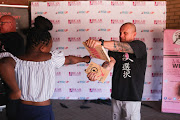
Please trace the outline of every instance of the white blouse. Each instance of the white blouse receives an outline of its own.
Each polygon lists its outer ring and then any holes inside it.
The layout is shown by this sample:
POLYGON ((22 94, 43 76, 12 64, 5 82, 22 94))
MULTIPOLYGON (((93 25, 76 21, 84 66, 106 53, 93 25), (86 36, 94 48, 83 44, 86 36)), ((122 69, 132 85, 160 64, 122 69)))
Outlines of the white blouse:
POLYGON ((16 80, 21 91, 21 99, 27 101, 40 102, 48 100, 51 98, 54 92, 55 88, 55 68, 59 68, 63 65, 65 61, 65 57, 63 54, 63 53, 57 51, 53 51, 49 53, 53 54, 52 55, 50 60, 40 62, 28 61, 22 60, 14 56, 10 53, 6 52, 2 53, 0 53, 0 59, 3 57, 11 57, 16 61, 15 72, 16 76, 16 80))

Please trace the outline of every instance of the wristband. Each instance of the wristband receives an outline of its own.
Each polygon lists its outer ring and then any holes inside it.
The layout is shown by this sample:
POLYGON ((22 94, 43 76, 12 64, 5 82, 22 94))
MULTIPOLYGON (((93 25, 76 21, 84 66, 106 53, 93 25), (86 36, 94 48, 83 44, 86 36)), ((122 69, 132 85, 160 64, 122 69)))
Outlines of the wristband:
POLYGON ((104 46, 104 40, 103 39, 99 39, 100 42, 101 40, 101 45, 104 46))

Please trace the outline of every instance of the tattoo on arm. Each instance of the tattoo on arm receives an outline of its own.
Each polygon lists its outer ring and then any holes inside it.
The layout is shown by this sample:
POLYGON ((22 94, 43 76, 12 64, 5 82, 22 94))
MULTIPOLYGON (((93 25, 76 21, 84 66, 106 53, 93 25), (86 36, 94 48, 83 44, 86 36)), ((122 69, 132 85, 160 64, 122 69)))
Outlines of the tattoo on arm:
POLYGON ((102 66, 102 67, 106 69, 108 66, 109 68, 109 62, 104 62, 102 66))
POLYGON ((114 50, 112 51, 117 52, 121 52, 134 53, 132 48, 131 47, 128 43, 118 42, 119 41, 114 41, 114 50))

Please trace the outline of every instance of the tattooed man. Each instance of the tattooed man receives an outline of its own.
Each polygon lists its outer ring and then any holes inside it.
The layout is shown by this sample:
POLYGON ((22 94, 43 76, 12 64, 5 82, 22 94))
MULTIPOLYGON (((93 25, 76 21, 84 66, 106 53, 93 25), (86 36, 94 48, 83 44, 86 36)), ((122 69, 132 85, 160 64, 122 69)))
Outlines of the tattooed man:
MULTIPOLYGON (((116 62, 113 65, 114 66, 112 80, 112 95, 111 93, 112 101, 112 120, 140 120, 141 118, 140 110, 141 108, 141 101, 143 92, 145 75, 147 60, 147 55, 146 46, 142 41, 136 40, 135 41, 136 32, 136 28, 134 24, 130 23, 125 23, 120 27, 119 36, 120 41, 105 41, 101 39, 99 41, 90 39, 86 41, 86 44, 90 47, 94 47, 98 45, 102 45, 107 49, 109 50, 108 54, 115 59, 116 62)), ((88 74, 88 76, 89 80, 94 81, 96 80, 96 75, 94 74, 88 74)), ((112 66, 112 63, 110 60, 109 65, 112 66)), ((106 67, 108 63, 106 61, 106 67)))

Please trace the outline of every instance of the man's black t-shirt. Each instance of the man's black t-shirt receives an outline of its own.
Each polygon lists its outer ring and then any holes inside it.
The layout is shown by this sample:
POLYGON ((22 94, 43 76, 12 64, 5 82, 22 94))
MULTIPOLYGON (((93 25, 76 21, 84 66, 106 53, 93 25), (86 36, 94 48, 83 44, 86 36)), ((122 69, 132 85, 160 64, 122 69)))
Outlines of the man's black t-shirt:
MULTIPOLYGON (((11 33, 6 33, 0 34, 0 41, 2 45, 1 46, 3 45, 3 50, 1 50, 2 48, 0 47, 0 51, 4 51, 5 48, 5 51, 12 53, 15 56, 22 55, 25 51, 24 43, 24 39, 16 32, 9 32, 11 33)), ((1 79, 1 76, 0 78, 0 106, 2 105, 6 105, 8 101, 8 95, 9 89, 5 82, 1 79)))
POLYGON ((112 81, 112 92, 111 97, 117 100, 124 101, 141 101, 143 92, 145 75, 147 60, 147 55, 146 46, 143 42, 138 40, 134 40, 134 41, 127 43, 130 45, 134 52, 134 54, 127 53, 115 52, 109 51, 109 56, 115 57, 116 63, 114 66, 112 81))
POLYGON ((12 54, 16 56, 21 55, 25 52, 24 41, 24 39, 16 32, 9 32, 11 33, 6 33, 0 34, 0 38, 1 44, 5 45, 4 46, 4 49, 12 54))

